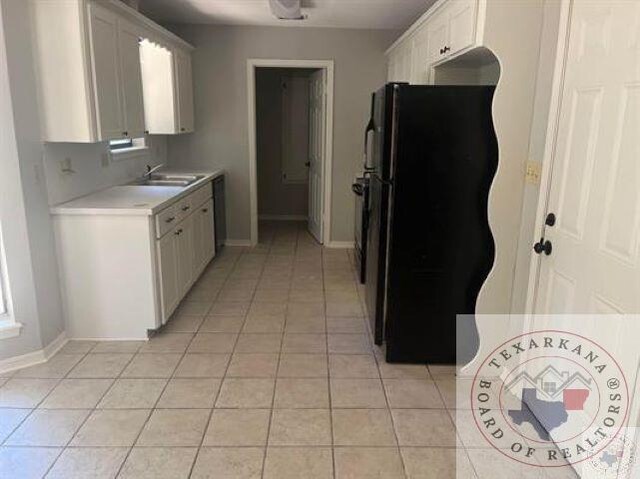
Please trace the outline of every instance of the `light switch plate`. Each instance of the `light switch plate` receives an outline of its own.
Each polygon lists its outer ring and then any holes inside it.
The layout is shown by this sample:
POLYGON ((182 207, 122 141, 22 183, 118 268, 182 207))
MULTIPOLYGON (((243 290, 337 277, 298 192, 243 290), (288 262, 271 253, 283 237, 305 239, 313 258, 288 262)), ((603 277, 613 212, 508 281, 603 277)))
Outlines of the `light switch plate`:
POLYGON ((541 166, 540 162, 534 161, 527 161, 526 166, 525 174, 525 178, 527 183, 536 184, 540 184, 541 166))

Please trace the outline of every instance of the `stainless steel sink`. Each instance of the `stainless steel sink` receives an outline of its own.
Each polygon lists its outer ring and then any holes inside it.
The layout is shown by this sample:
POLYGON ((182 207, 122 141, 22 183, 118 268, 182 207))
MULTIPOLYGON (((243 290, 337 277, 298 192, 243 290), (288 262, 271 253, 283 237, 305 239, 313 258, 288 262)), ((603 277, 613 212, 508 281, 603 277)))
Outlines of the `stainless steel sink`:
POLYGON ((132 184, 140 186, 155 186, 178 187, 186 187, 203 178, 205 175, 185 175, 173 174, 153 173, 148 177, 136 179, 132 184))

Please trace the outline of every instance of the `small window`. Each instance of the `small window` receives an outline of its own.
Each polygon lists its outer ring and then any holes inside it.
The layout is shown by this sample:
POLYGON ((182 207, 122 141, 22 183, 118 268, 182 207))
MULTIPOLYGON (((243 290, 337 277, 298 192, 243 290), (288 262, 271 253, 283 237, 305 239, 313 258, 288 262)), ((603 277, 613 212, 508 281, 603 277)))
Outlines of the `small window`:
POLYGON ((115 151, 128 148, 133 148, 134 146, 133 139, 120 139, 116 140, 111 140, 109 143, 110 149, 111 151, 115 151))

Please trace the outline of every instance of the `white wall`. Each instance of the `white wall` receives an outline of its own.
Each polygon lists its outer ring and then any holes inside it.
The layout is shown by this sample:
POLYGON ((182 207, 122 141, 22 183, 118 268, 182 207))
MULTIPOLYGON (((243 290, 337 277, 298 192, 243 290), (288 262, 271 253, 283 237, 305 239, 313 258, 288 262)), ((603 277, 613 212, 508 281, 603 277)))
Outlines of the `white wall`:
POLYGON ((88 144, 58 143, 49 143, 44 146, 44 152, 43 161, 48 190, 48 200, 50 205, 61 203, 112 186, 125 183, 130 180, 140 176, 144 171, 147 164, 154 165, 166 162, 166 138, 162 136, 149 136, 148 140, 149 150, 133 157, 117 160, 110 157, 108 143, 88 144), (71 161, 71 167, 75 173, 66 173, 61 170, 61 163, 68 157, 71 161))
POLYGON ((247 58, 280 59, 335 60, 335 87, 332 220, 332 241, 353 241, 354 199, 350 187, 356 173, 361 170, 363 131, 369 115, 370 94, 386 81, 386 65, 383 52, 399 32, 337 29, 258 27, 236 27, 201 25, 176 25, 168 27, 197 47, 193 54, 193 66, 196 132, 192 134, 169 138, 168 157, 172 166, 182 165, 203 168, 221 167, 227 169, 227 226, 229 239, 250 241, 250 215, 248 147, 247 58))
POLYGON ((0 360, 41 349, 52 341, 63 332, 64 326, 53 235, 41 162, 42 155, 34 74, 31 51, 29 19, 26 2, 19 0, 1 0, 3 36, 4 42, 0 41, 0 46, 7 55, 0 64, 2 89, 0 110, 2 137, 0 156, 0 187, 2 194, 0 201, 0 220, 7 264, 11 310, 15 320, 25 325, 19 337, 2 340, 0 344, 0 360))

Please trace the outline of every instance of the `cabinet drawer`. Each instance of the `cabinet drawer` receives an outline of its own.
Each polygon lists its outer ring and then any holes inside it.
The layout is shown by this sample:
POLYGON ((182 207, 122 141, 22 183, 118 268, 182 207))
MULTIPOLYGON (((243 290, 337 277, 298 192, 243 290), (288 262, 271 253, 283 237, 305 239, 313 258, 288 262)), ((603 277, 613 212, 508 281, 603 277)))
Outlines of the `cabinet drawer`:
POLYGON ((177 224, 179 220, 175 204, 163 210, 156 215, 156 234, 158 238, 160 238, 177 224))
POLYGON ((200 206, 204 203, 206 203, 209 199, 213 197, 212 183, 209 181, 206 185, 200 188, 188 197, 192 198, 192 204, 194 209, 200 206))
POLYGON ((194 208, 193 199, 193 195, 190 195, 177 202, 175 206, 177 215, 178 217, 178 221, 181 221, 189 215, 190 215, 194 208))

